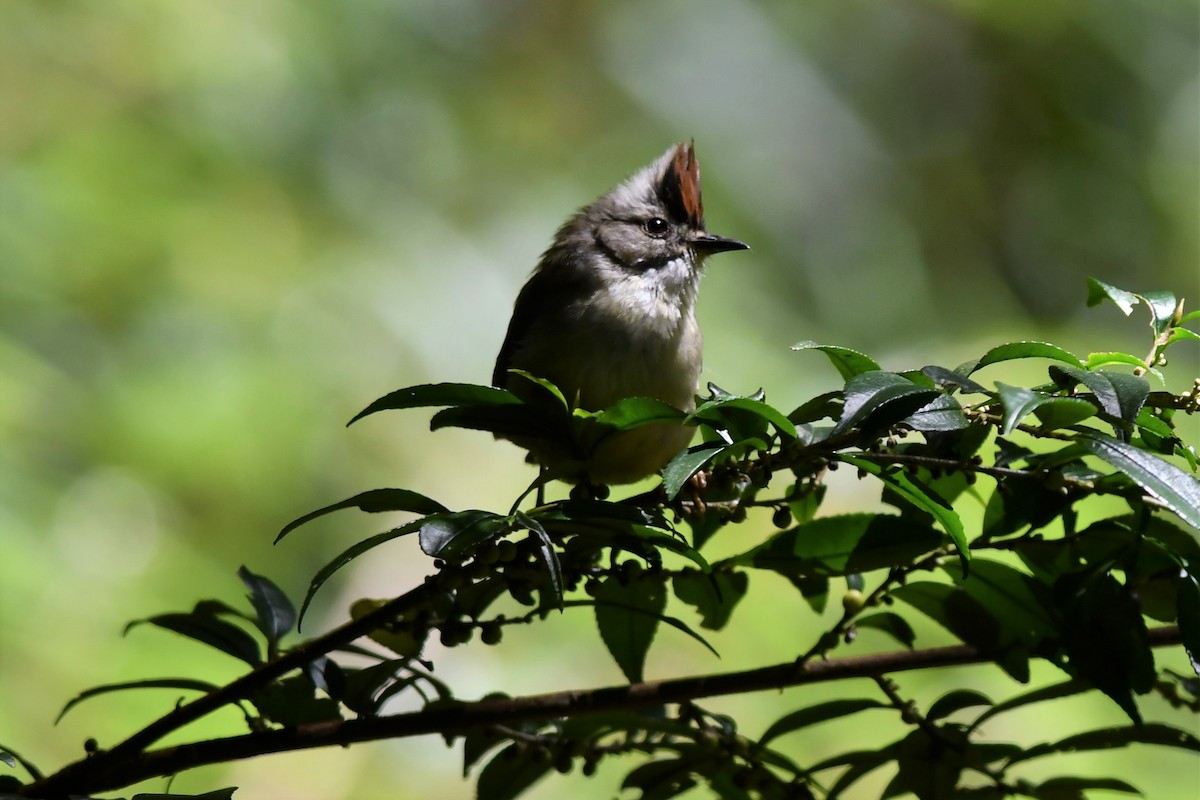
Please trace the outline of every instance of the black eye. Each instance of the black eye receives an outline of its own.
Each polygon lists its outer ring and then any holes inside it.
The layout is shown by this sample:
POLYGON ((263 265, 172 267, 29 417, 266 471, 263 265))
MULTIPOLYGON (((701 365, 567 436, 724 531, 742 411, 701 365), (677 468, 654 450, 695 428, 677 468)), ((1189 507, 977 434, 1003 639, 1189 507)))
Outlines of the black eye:
POLYGON ((647 220, 643 223, 644 230, 653 237, 660 238, 666 235, 669 227, 667 221, 659 217, 654 217, 647 220))

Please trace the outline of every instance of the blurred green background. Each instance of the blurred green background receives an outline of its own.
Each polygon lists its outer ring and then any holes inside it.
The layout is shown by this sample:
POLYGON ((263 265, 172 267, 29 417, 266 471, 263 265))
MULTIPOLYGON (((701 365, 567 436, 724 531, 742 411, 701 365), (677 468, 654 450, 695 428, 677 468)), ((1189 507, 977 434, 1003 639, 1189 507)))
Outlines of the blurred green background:
MULTIPOLYGON (((456 507, 504 508, 532 476, 513 446, 461 431, 430 434, 421 412, 375 416, 346 431, 342 423, 373 399, 400 386, 436 381, 486 382, 517 290, 562 219, 677 141, 694 137, 703 169, 709 228, 755 248, 713 260, 699 303, 707 341, 706 380, 789 407, 837 383, 821 357, 787 350, 807 338, 866 350, 889 369, 962 362, 1005 340, 1040 337, 1075 350, 1150 349, 1143 320, 1084 307, 1086 275, 1132 290, 1168 289, 1200 301, 1200 12, 1192 0, 792 2, 540 2, 513 0, 345 0, 336 3, 5 0, 0 10, 0 740, 51 770, 80 754, 86 735, 107 745, 171 705, 174 695, 153 691, 94 700, 51 727, 64 701, 92 684, 183 673, 218 680, 237 674, 231 659, 146 627, 119 638, 126 620, 243 593, 234 571, 243 563, 300 596, 313 572, 346 545, 389 524, 349 514, 310 526, 275 548, 272 536, 291 517, 370 487, 408 486, 456 507)), ((178 792, 242 785, 239 797, 344 798, 470 796, 456 754, 432 738, 276 757, 181 776, 178 792)), ((438 670, 464 697, 620 682, 587 615, 577 611, 538 629, 511 631, 501 648, 452 652, 438 670)), ((797 600, 783 608, 767 594, 749 598, 732 631, 715 639, 721 662, 676 633, 662 632, 647 674, 657 678, 793 658, 815 623, 797 600)), ((310 630, 342 620, 349 599, 402 592, 429 567, 406 540, 345 571, 316 600, 310 630)), ((1193 756, 1137 750, 1054 765, 1090 775, 1121 774, 1157 798, 1190 797, 1199 778, 1193 756)), ((990 732, 1027 743, 1122 719, 1115 707, 1068 701, 990 732)), ((897 733, 857 719, 794 743, 802 762, 897 733)), ((721 711, 745 706, 752 736, 787 702, 822 697, 821 687, 708 704, 721 711)), ((613 797, 620 763, 591 783, 576 776, 548 780, 534 796, 613 797)), ((962 673, 999 699, 1022 689, 986 665, 962 673)), ((922 703, 963 677, 941 673, 899 682, 922 703)), ((830 511, 872 502, 842 480, 830 511)), ((195 726, 193 736, 239 730, 237 713, 195 726)), ((1186 385, 1200 361, 1184 344, 1174 374, 1186 385)), ((1150 715, 1195 724, 1149 702, 1150 715)), ((860 648, 891 647, 865 633, 860 648)))

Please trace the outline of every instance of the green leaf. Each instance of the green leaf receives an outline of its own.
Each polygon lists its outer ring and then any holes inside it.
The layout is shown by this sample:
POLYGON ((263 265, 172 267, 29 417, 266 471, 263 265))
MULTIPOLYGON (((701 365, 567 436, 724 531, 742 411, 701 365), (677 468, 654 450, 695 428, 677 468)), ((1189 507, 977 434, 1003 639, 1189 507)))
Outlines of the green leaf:
POLYGON ((998 394, 1004 411, 1001 435, 1009 435, 1022 421, 1027 416, 1040 406, 1053 400, 1052 396, 1023 387, 1011 386, 997 381, 998 394))
POLYGON ((1152 319, 1151 324, 1156 336, 1160 336, 1172 326, 1172 322, 1179 307, 1179 302, 1173 293, 1165 291, 1142 292, 1141 297, 1151 309, 1152 319))
POLYGON ((1193 669, 1200 677, 1200 589, 1193 575, 1184 575, 1179 578, 1177 589, 1177 615, 1182 641, 1193 669))
MULTIPOLYGON (((1127 353, 1121 352, 1096 352, 1088 355, 1084 365, 1086 369, 1095 371, 1098 367, 1110 364, 1121 364, 1142 369, 1148 369, 1143 358, 1127 353)), ((1164 378, 1160 370, 1151 368, 1147 370, 1162 382, 1164 378)))
POLYGON ((630 397, 621 400, 595 415, 595 421, 618 430, 628 430, 655 422, 682 422, 687 415, 679 409, 658 399, 646 397, 630 397))
POLYGON ((1049 371, 1051 377, 1057 384, 1066 388, 1078 383, 1085 385, 1093 392, 1102 409, 1111 416, 1129 423, 1134 421, 1149 395, 1149 384, 1144 378, 1108 370, 1089 371, 1081 368, 1052 366, 1049 371))
POLYGON ((961 519, 950 504, 930 488, 922 485, 903 471, 890 468, 873 463, 867 459, 843 455, 842 460, 876 477, 898 495, 915 507, 929 514, 938 522, 957 548, 959 556, 965 564, 970 558, 970 551, 961 519))
POLYGON ((961 406, 955 398, 946 394, 940 394, 929 403, 907 417, 902 421, 907 425, 918 431, 925 432, 939 432, 956 431, 966 429, 969 424, 961 406))
POLYGON ((292 726, 341 719, 338 701, 328 697, 317 696, 315 687, 305 674, 301 673, 271 683, 248 698, 262 716, 278 724, 292 726))
POLYGON ((908 519, 891 515, 853 514, 823 517, 775 534, 764 543, 730 561, 735 564, 773 570, 788 576, 843 575, 906 564, 938 547, 942 540, 942 534, 930 526, 908 519))
POLYGON ((602 640, 627 679, 632 683, 642 682, 645 661, 666 605, 667 597, 663 580, 655 578, 632 579, 626 586, 611 576, 602 581, 595 597, 595 617, 602 640))
POLYGON ((1097 410, 1092 403, 1080 398, 1062 397, 1054 397, 1043 403, 1038 404, 1033 413, 1037 416, 1043 431, 1050 431, 1067 428, 1095 415, 1097 410))
POLYGON ((440 383, 409 387, 392 392, 375 401, 351 419, 349 425, 364 417, 382 410, 394 410, 423 407, 438 407, 472 405, 513 405, 521 402, 517 396, 506 390, 488 386, 457 383, 440 383))
POLYGON ((679 600, 695 608, 702 615, 701 627, 711 630, 719 630, 725 627, 735 607, 747 591, 749 580, 745 572, 724 570, 708 573, 689 571, 675 573, 672 579, 673 592, 679 600))
POLYGON ((428 556, 454 562, 462 560, 483 543, 503 534, 507 529, 505 518, 492 512, 477 510, 466 510, 428 516, 421 521, 419 537, 421 550, 428 556))
POLYGON ((189 794, 184 795, 180 794, 139 793, 133 796, 132 800, 231 800, 238 787, 228 787, 195 795, 189 794))
POLYGON ((558 606, 561 612, 563 605, 563 584, 561 567, 558 556, 553 543, 542 524, 522 511, 518 511, 515 516, 517 522, 524 527, 531 531, 538 541, 538 552, 546 568, 550 581, 550 585, 554 604, 558 606))
POLYGON ((1077 434, 1076 441, 1088 451, 1122 472, 1191 526, 1200 528, 1200 481, 1174 465, 1148 452, 1100 432, 1084 431, 1077 434))
POLYGON ((521 747, 514 743, 503 749, 492 758, 480 773, 476 788, 476 797, 480 800, 513 800, 548 773, 552 769, 553 761, 536 748, 521 747))
POLYGON ((467 405, 443 409, 431 416, 430 429, 435 431, 447 428, 457 428, 482 431, 509 438, 564 440, 569 434, 565 410, 559 417, 530 405, 467 405))
POLYGON ((902 420, 935 400, 941 393, 937 390, 919 386, 907 378, 893 373, 877 371, 859 373, 847 381, 844 392, 845 399, 841 417, 834 429, 833 435, 858 427, 882 428, 902 420))
POLYGON ((854 626, 859 629, 872 629, 881 631, 891 636, 907 648, 912 649, 915 642, 915 633, 909 623, 900 615, 893 612, 879 612, 854 619, 854 626))
POLYGON ((1028 358, 1044 358, 1063 362, 1075 366, 1082 366, 1079 358, 1065 349, 1049 343, 1032 341, 1020 341, 1000 345, 990 350, 977 362, 973 365, 968 374, 973 373, 987 366, 1005 361, 1028 358))
POLYGON ((991 699, 979 692, 965 689, 957 689, 942 695, 930 706, 925 715, 927 720, 934 721, 945 718, 962 709, 981 706, 993 706, 991 699))
POLYGON ((939 366, 931 365, 922 368, 921 372, 941 387, 953 387, 961 390, 966 394, 986 394, 987 390, 981 385, 971 379, 966 375, 958 371, 939 366))
POLYGON ((146 623, 171 631, 205 644, 254 666, 262 663, 261 652, 257 641, 244 630, 206 611, 194 611, 190 613, 168 613, 130 622, 125 629, 126 634, 134 627, 146 623))
POLYGON ((210 682, 183 678, 166 678, 164 679, 150 679, 102 685, 83 691, 66 703, 55 719, 55 725, 73 708, 84 700, 103 694, 132 689, 155 688, 163 688, 202 692, 206 693, 220 689, 217 685, 210 682))
POLYGON ((1142 300, 1138 295, 1118 288, 1112 285, 1094 278, 1088 277, 1087 282, 1088 292, 1087 305, 1092 308, 1107 299, 1116 304, 1126 316, 1130 315, 1134 307, 1142 300))
POLYGON ((792 346, 792 351, 815 350, 823 352, 840 374, 844 381, 865 372, 882 370, 880 366, 873 360, 860 352, 847 348, 829 345, 821 345, 811 341, 804 341, 792 346))
POLYGON ((404 489, 393 489, 389 488, 366 491, 348 499, 311 512, 286 525, 276 537, 276 543, 294 529, 320 516, 341 509, 356 507, 365 512, 372 513, 395 511, 407 511, 424 515, 447 511, 445 507, 424 495, 404 489))
POLYGON ((410 521, 406 524, 372 536, 349 547, 319 570, 310 583, 299 612, 299 620, 302 621, 313 598, 322 585, 337 571, 365 552, 388 541, 419 530, 430 517, 410 521))
POLYGON ((1069 753, 1122 748, 1132 744, 1146 744, 1179 748, 1200 753, 1200 740, 1195 734, 1160 723, 1148 722, 1144 724, 1093 730, 1070 736, 1055 742, 1036 745, 1015 756, 1010 760, 1009 765, 1059 753, 1069 753))
POLYGON ((686 418, 690 420, 703 420, 721 427, 728 427, 732 430, 737 427, 729 424, 728 413, 731 408, 746 412, 774 426, 781 432, 792 438, 797 436, 795 425, 781 412, 756 397, 730 396, 722 396, 702 403, 686 418))
POLYGON ((871 708, 888 708, 888 706, 876 700, 864 698, 848 698, 825 702, 789 713, 774 722, 757 742, 759 747, 765 746, 768 742, 778 737, 818 723, 851 715, 871 708))
POLYGON ((249 598, 256 613, 256 624, 270 642, 276 642, 292 629, 296 621, 295 607, 281 589, 268 579, 251 572, 243 566, 238 569, 238 575, 249 590, 249 598))
POLYGON ((682 488, 693 475, 711 461, 718 457, 733 445, 723 442, 706 442, 690 448, 676 455, 663 469, 663 485, 669 499, 675 499, 682 488))

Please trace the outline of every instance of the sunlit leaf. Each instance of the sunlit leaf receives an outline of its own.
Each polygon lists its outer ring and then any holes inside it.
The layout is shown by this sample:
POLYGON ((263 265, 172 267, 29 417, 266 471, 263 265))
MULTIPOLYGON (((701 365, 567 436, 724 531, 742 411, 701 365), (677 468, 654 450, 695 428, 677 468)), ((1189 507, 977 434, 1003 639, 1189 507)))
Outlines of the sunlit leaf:
POLYGON ((1086 431, 1078 433, 1076 441, 1094 455, 1100 458, 1128 476, 1191 526, 1200 528, 1200 481, 1169 462, 1135 446, 1099 432, 1086 431))
POLYGON ((1020 341, 1000 345, 990 350, 974 364, 970 372, 972 373, 990 365, 1011 360, 1030 358, 1043 358, 1063 362, 1075 366, 1081 366, 1082 363, 1078 357, 1066 350, 1050 343, 1031 341, 1020 341))
POLYGON ((1043 404, 1050 402, 1053 398, 1049 395, 1022 387, 1012 386, 997 381, 998 394, 1004 411, 1001 435, 1008 435, 1021 423, 1023 419, 1043 404))
POLYGON ((938 390, 919 386, 903 376, 888 372, 872 371, 859 374, 847 380, 842 415, 833 431, 834 436, 856 427, 882 428, 899 421, 930 403, 941 394, 938 390))
POLYGON ((1107 299, 1116 304, 1127 317, 1141 300, 1139 295, 1118 288, 1090 276, 1087 280, 1088 293, 1087 302, 1088 307, 1096 306, 1107 299))
POLYGON ((796 351, 809 350, 817 350, 823 352, 838 371, 844 380, 848 380, 856 375, 870 371, 877 371, 882 368, 873 360, 860 352, 847 348, 829 345, 821 345, 812 341, 804 341, 792 346, 792 350, 796 351))
POLYGON ((394 410, 423 407, 438 407, 468 405, 504 405, 517 404, 521 402, 515 395, 506 390, 488 386, 458 383, 439 383, 409 387, 392 392, 373 402, 350 420, 349 425, 366 416, 384 410, 394 410))

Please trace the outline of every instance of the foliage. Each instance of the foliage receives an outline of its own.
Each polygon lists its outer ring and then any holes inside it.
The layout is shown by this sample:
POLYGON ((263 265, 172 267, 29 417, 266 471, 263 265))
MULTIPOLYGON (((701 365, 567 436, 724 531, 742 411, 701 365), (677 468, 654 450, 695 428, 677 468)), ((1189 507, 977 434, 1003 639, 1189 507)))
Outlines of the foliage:
POLYGON ((464 774, 475 771, 478 797, 510 799, 552 771, 594 773, 600 761, 623 757, 630 764, 620 788, 657 800, 703 785, 725 798, 846 797, 861 778, 879 769, 892 775, 883 796, 1081 798, 1091 789, 1137 793, 1122 777, 1063 776, 1032 781, 1023 766, 1062 753, 1141 744, 1200 751, 1200 740, 1190 732, 1142 718, 1141 698, 1151 695, 1200 711, 1200 681, 1157 667, 1154 648, 1182 646, 1200 675, 1200 489, 1196 443, 1183 441, 1178 423, 1200 411, 1200 377, 1180 395, 1163 389, 1168 348, 1196 346, 1196 314, 1166 292, 1135 294, 1092 280, 1088 303, 1112 301, 1127 315, 1143 304, 1150 311, 1152 340, 1147 356, 1108 352, 1081 357, 1044 341, 1002 343, 968 364, 889 372, 853 349, 804 342, 794 349, 824 354, 845 383, 784 413, 761 396, 735 396, 712 385, 691 414, 637 397, 596 413, 572 407, 553 386, 534 380, 544 394, 524 401, 507 391, 458 383, 410 387, 382 397, 361 413, 435 407, 431 425, 551 438, 583 457, 603 439, 646 424, 674 421, 699 428, 702 440, 665 466, 661 486, 614 501, 603 487, 579 486, 565 499, 541 502, 544 475, 505 512, 449 508, 410 489, 376 489, 321 508, 284 527, 280 540, 317 516, 344 510, 410 513, 412 520, 350 546, 315 575, 299 608, 267 578, 241 568, 251 612, 214 599, 131 623, 169 630, 246 663, 250 671, 225 686, 191 676, 136 680, 89 688, 67 703, 62 714, 97 696, 139 688, 201 693, 107 750, 92 742, 87 758, 47 775, 8 748, 0 756, 31 779, 1 778, 4 796, 49 798, 109 791, 200 765, 293 749, 435 733, 462 745, 464 774), (630 685, 523 697, 459 698, 423 654, 431 636, 456 652, 472 640, 498 646, 509 629, 578 609, 593 614, 604 646, 630 685), (781 576, 818 612, 839 592, 843 613, 823 634, 797 648, 797 661, 738 672, 644 683, 647 658, 664 624, 711 648, 704 634, 729 626, 754 582, 769 573, 781 576), (348 623, 313 638, 287 643, 322 586, 337 570, 388 541, 413 534, 431 562, 428 578, 393 598, 353 602, 348 623), (1086 693, 1106 697, 1130 722, 1048 741, 999 742, 987 738, 984 722, 1017 709, 1086 693), (1062 672, 1062 681, 995 700, 970 686, 953 686, 923 710, 903 694, 893 672, 990 660, 1017 683, 1029 682, 1031 659, 1044 659, 1062 672), (888 745, 801 763, 778 745, 787 735, 834 719, 898 713, 906 733, 888 745), (786 709, 757 737, 698 704, 703 698, 820 681, 840 681, 821 703, 786 709), (888 513, 820 514, 830 471, 848 469, 877 484, 888 513), (154 749, 161 737, 229 704, 243 712, 249 733, 154 749), (990 369, 1027 358, 1048 361, 1045 381, 1026 387, 990 369), (716 559, 710 542, 733 524, 759 530, 739 552, 716 559), (917 617, 933 619, 961 644, 915 650, 917 617), (885 632, 901 647, 894 652, 842 655, 865 629, 885 632), (389 714, 386 704, 401 695, 420 701, 419 711, 389 714), (871 677, 878 695, 864 696, 847 679, 871 677))

